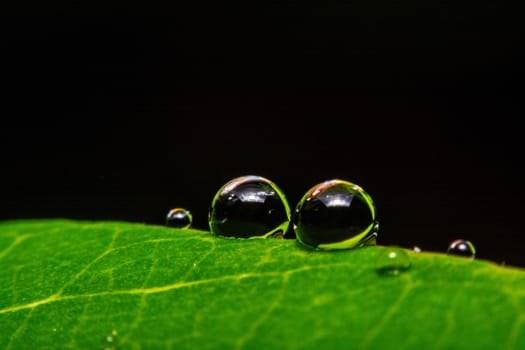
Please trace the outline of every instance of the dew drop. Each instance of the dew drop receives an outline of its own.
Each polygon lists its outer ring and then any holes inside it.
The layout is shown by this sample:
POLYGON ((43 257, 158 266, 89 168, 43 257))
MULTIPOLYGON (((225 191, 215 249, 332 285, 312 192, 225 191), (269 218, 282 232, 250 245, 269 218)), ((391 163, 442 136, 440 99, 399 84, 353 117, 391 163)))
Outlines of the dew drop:
POLYGON ((377 272, 382 275, 392 276, 396 276, 400 274, 400 273, 409 269, 411 265, 410 259, 407 253, 404 249, 397 247, 388 247, 383 251, 381 252, 378 258, 377 263, 377 272))
POLYGON ((332 179, 315 185, 306 192, 295 208, 293 218, 293 227, 298 241, 309 248, 314 248, 323 250, 350 249, 374 244, 379 230, 379 224, 376 218, 376 210, 372 198, 360 186, 344 180, 332 179))
POLYGON ((450 255, 454 255, 466 257, 473 258, 475 257, 476 251, 474 246, 470 241, 462 239, 457 239, 450 243, 446 252, 446 253, 450 255))
POLYGON ((104 350, 117 350, 118 348, 117 339, 118 341, 117 336, 118 334, 116 330, 112 330, 112 332, 104 337, 102 341, 101 349, 104 350))
POLYGON ((417 245, 413 247, 413 251, 416 253, 418 253, 422 252, 422 249, 418 246, 417 245))
POLYGON ((183 208, 175 208, 170 210, 166 216, 165 221, 166 226, 177 228, 185 229, 190 227, 192 223, 192 216, 191 212, 183 208))
POLYGON ((264 177, 253 175, 248 175, 232 179, 220 188, 213 198, 208 215, 208 220, 211 233, 218 236, 243 238, 258 237, 282 237, 286 232, 290 223, 291 213, 289 205, 283 192, 274 182, 264 177))

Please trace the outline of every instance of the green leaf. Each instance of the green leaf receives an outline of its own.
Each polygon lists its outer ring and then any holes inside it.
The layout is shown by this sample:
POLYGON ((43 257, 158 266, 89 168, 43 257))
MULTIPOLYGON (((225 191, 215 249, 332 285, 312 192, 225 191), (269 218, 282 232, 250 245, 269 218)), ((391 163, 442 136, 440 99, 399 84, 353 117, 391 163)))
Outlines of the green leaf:
POLYGON ((502 267, 488 261, 481 261, 435 253, 416 253, 408 251, 412 264, 410 269, 394 277, 377 274, 376 261, 386 248, 381 246, 362 248, 350 251, 317 252, 304 250, 293 240, 261 239, 221 239, 199 230, 180 230, 159 226, 121 222, 93 222, 66 220, 25 220, 0 223, 0 349, 293 349, 525 349, 525 272, 520 268, 502 267))

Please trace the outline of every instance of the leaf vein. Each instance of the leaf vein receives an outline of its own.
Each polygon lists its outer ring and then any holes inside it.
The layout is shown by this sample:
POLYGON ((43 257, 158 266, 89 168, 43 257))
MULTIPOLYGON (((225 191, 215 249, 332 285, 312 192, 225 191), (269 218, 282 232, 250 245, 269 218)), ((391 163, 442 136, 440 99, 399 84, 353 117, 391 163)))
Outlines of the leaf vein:
POLYGON ((290 274, 282 274, 282 282, 278 292, 272 303, 268 307, 265 312, 261 313, 259 317, 251 324, 251 326, 244 335, 237 340, 235 347, 236 350, 242 349, 246 342, 250 339, 255 335, 257 330, 268 318, 275 309, 277 307, 278 307, 283 297, 285 288, 288 283, 289 278, 290 274))
POLYGON ((11 336, 5 350, 9 350, 13 347, 13 342, 24 332, 26 327, 29 320, 32 317, 34 310, 33 308, 26 316, 16 330, 11 336))
POLYGON ((214 283, 232 280, 237 281, 249 278, 261 278, 277 276, 284 274, 292 274, 309 270, 323 268, 329 268, 335 266, 348 266, 348 264, 342 263, 333 263, 314 266, 304 266, 294 269, 280 271, 258 272, 250 272, 232 275, 226 275, 218 277, 191 281, 183 281, 163 286, 158 286, 146 288, 135 288, 127 290, 121 290, 105 291, 94 293, 90 293, 75 295, 63 295, 56 293, 49 297, 40 300, 25 304, 12 306, 0 309, 0 314, 35 308, 41 305, 66 300, 73 300, 82 298, 106 296, 131 295, 154 294, 206 284, 214 283))
POLYGON ((12 243, 2 251, 0 253, 0 259, 4 258, 7 254, 8 254, 20 244, 29 238, 33 236, 33 234, 26 234, 16 237, 12 243))
POLYGON ((503 349, 513 349, 515 348, 515 344, 517 339, 520 334, 520 330, 525 320, 525 315, 521 314, 515 318, 515 319, 512 326, 510 327, 510 331, 508 336, 507 341, 503 349))
MULTIPOLYGON (((137 309, 136 314, 129 328, 129 330, 125 337, 122 339, 122 343, 125 343, 129 338, 133 332, 137 329, 139 325, 142 320, 142 316, 143 310, 146 305, 146 293, 141 295, 141 297, 137 309)), ((158 246, 158 243, 156 243, 152 256, 153 258, 153 262, 150 267, 147 275, 143 283, 142 288, 145 289, 158 263, 158 258, 156 258, 158 246)))
POLYGON ((384 316, 376 326, 368 332, 366 336, 359 347, 359 349, 367 349, 370 345, 373 340, 377 338, 380 333, 388 322, 400 308, 401 304, 403 303, 407 296, 414 286, 408 282, 399 295, 396 300, 388 309, 384 316))
POLYGON ((86 265, 78 272, 58 290, 55 294, 56 296, 60 296, 68 286, 72 285, 79 278, 84 274, 95 264, 106 256, 113 251, 113 247, 117 238, 119 234, 120 230, 117 228, 114 233, 111 241, 109 245, 106 250, 105 250, 91 261, 91 262, 86 265))

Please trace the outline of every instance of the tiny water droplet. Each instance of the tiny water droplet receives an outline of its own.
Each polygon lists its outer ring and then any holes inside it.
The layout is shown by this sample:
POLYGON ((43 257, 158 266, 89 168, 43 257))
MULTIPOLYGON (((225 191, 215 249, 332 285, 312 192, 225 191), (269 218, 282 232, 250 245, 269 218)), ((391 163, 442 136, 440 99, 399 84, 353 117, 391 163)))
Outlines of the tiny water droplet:
POLYGON ((220 188, 213 198, 208 215, 208 220, 211 233, 218 236, 245 238, 256 237, 275 238, 285 234, 290 223, 291 214, 289 205, 283 192, 275 183, 264 177, 253 175, 248 175, 232 179, 220 188))
POLYGON ((377 272, 382 275, 393 276, 397 276, 402 272, 408 270, 411 266, 410 258, 405 250, 399 247, 391 246, 393 247, 388 247, 383 251, 380 254, 377 261, 377 272))
POLYGON ((57 328, 53 328, 53 332, 56 332, 57 330, 57 328))
POLYGON ((376 218, 376 210, 372 198, 359 186, 347 181, 337 179, 333 179, 318 184, 309 189, 300 200, 295 209, 293 219, 293 227, 298 241, 307 247, 326 250, 345 249, 350 249, 367 245, 375 245, 379 224, 376 218))
POLYGON ((117 337, 118 334, 116 330, 112 330, 110 334, 107 335, 103 338, 102 343, 101 349, 104 350, 118 350, 117 337))
POLYGON ((422 249, 418 246, 414 246, 413 249, 414 252, 418 253, 422 252, 422 249))
POLYGON ((269 236, 268 237, 268 238, 277 239, 284 239, 285 232, 284 232, 278 231, 280 232, 276 232, 276 233, 269 236))
POLYGON ((190 227, 192 223, 192 216, 191 212, 183 208, 175 208, 170 210, 166 216, 165 221, 166 225, 170 227, 185 229, 190 227))
POLYGON ((475 257, 476 251, 474 246, 470 241, 462 239, 457 239, 450 243, 446 252, 447 254, 473 258, 475 257))

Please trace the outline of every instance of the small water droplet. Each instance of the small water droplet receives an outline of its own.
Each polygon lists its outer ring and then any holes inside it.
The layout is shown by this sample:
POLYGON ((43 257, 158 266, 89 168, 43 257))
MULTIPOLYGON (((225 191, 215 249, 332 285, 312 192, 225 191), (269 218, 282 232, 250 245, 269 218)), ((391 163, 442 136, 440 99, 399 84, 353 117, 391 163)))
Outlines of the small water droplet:
POLYGON ((279 231, 271 235, 267 236, 267 238, 278 239, 284 239, 284 237, 285 233, 283 232, 279 231))
POLYGON ((112 330, 110 333, 103 338, 101 348, 103 350, 117 350, 118 348, 117 336, 118 334, 116 330, 112 330))
POLYGON ((273 181, 260 176, 248 175, 232 179, 220 188, 213 198, 208 215, 208 220, 211 233, 218 236, 245 238, 254 237, 277 237, 285 234, 290 223, 291 214, 289 205, 283 192, 273 181))
POLYGON ((388 247, 383 251, 380 254, 377 261, 377 272, 382 275, 391 276, 397 276, 402 272, 408 270, 411 266, 410 258, 405 250, 399 247, 393 247, 388 247))
POLYGON ((53 332, 56 332, 57 330, 57 328, 53 328, 53 332))
POLYGON ((473 258, 475 257, 476 251, 474 246, 470 241, 462 239, 457 239, 450 243, 446 252, 447 254, 473 258))
POLYGON ((166 216, 165 221, 166 225, 170 227, 185 229, 190 227, 192 223, 192 216, 191 212, 183 208, 175 208, 170 210, 166 216))
POLYGON ((417 253, 423 252, 422 251, 422 249, 418 246, 417 245, 413 247, 413 251, 417 253))
POLYGON ((376 218, 376 210, 372 198, 359 186, 347 181, 337 179, 333 179, 315 185, 306 192, 295 208, 293 219, 293 227, 298 241, 308 247, 326 250, 345 249, 350 249, 367 245, 375 245, 379 224, 376 218))

